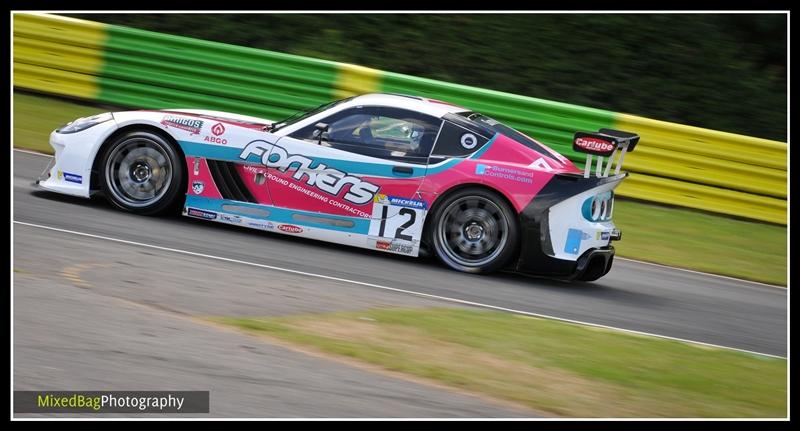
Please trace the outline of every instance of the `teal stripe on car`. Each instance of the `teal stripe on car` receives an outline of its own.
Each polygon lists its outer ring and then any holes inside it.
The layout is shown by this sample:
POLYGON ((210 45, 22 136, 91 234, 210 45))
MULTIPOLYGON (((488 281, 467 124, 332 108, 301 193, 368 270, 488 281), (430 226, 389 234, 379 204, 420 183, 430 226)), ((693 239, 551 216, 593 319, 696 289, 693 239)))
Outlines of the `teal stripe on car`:
POLYGON ((473 159, 477 159, 481 157, 492 145, 496 140, 499 135, 499 133, 495 133, 495 135, 482 147, 468 158, 473 159))
POLYGON ((345 232, 362 234, 366 235, 369 231, 370 220, 364 218, 333 215, 277 207, 236 201, 223 199, 216 199, 199 196, 187 195, 186 197, 185 206, 202 210, 211 211, 219 213, 244 216, 255 219, 315 228, 345 232), (350 227, 335 226, 328 224, 309 221, 299 222, 291 217, 296 214, 300 214, 312 217, 318 217, 323 216, 326 218, 353 222, 354 226, 350 227), (246 207, 267 209, 270 214, 266 217, 261 217, 248 214, 234 212, 222 209, 223 205, 229 205, 246 207))
POLYGON ((241 148, 228 147, 217 145, 206 144, 188 141, 178 141, 185 156, 205 158, 216 160, 236 161, 240 161, 239 156, 242 152, 241 148))

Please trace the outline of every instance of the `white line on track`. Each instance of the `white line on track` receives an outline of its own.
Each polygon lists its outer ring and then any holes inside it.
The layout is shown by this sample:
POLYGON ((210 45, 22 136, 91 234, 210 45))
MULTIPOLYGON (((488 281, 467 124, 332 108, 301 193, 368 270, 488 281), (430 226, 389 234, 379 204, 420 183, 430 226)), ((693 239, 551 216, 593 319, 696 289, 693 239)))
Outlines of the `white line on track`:
POLYGON ((534 317, 549 319, 574 324, 588 326, 639 335, 654 337, 709 347, 736 351, 775 358, 786 359, 782 356, 769 354, 685 339, 598 324, 508 308, 419 292, 364 282, 302 271, 217 256, 132 241, 82 232, 58 228, 14 220, 14 224, 109 241, 170 252, 251 266, 300 275, 352 284, 384 290, 440 300, 455 303, 534 317))
MULTIPOLYGON (((615 259, 633 262, 639 264, 649 265, 674 270, 711 277, 720 278, 744 283, 748 283, 758 285, 786 290, 785 286, 776 285, 759 282, 727 276, 675 267, 644 261, 616 256, 615 259)), ((50 158, 54 156, 51 155, 22 149, 15 148, 14 150, 22 153, 46 157, 50 158)))
POLYGON ((661 268, 680 271, 705 276, 724 279, 744 283, 753 284, 766 287, 775 288, 783 290, 787 290, 786 286, 777 285, 759 282, 727 276, 699 271, 676 267, 650 262, 615 256, 615 260, 621 260, 631 262, 638 264, 654 266, 661 268))
POLYGON ((27 154, 36 155, 51 158, 54 156, 52 155, 38 152, 29 150, 15 148, 12 150, 19 152, 27 154))

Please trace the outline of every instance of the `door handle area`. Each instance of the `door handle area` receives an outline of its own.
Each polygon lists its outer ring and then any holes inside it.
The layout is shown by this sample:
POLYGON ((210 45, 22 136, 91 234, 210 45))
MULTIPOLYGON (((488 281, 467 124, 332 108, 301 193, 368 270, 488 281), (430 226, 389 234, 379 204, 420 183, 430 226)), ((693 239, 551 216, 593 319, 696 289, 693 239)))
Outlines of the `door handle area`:
POLYGON ((394 174, 401 175, 412 175, 413 173, 413 169, 412 167, 400 166, 393 166, 392 171, 394 174))

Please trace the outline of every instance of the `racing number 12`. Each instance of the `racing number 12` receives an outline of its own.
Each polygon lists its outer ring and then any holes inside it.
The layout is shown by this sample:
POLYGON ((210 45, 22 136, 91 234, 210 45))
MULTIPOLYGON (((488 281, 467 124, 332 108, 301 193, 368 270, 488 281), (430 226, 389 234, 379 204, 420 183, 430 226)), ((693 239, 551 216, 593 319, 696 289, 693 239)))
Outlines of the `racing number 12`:
MULTIPOLYGON (((414 225, 416 218, 416 212, 409 208, 401 208, 397 214, 401 216, 406 215, 410 215, 410 219, 396 229, 394 237, 395 239, 399 239, 407 241, 414 241, 412 236, 403 234, 404 230, 414 225)), ((383 206, 382 210, 381 219, 378 236, 383 237, 385 233, 386 221, 388 217, 388 206, 383 206)))

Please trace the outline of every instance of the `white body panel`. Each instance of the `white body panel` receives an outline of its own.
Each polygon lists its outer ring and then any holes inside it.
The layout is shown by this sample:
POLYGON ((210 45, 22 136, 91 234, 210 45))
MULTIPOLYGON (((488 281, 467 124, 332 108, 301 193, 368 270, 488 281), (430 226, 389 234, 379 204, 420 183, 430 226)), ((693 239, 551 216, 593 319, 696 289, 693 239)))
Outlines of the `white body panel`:
POLYGON ((51 133, 49 142, 55 152, 54 163, 49 172, 50 177, 43 181, 39 181, 39 186, 45 189, 75 196, 90 197, 90 185, 91 171, 94 159, 103 142, 113 133, 117 130, 116 122, 111 120, 77 133, 67 134, 51 133), (80 176, 82 180, 79 184, 68 180, 64 173, 80 176))
POLYGON ((610 236, 615 227, 609 216, 607 221, 594 221, 588 220, 583 216, 581 209, 584 202, 593 196, 611 191, 619 185, 624 175, 620 175, 619 180, 607 183, 566 199, 551 207, 549 211, 549 232, 555 258, 576 261, 583 253, 592 248, 607 247, 610 243, 610 236), (581 232, 573 232, 570 239, 570 230, 581 232), (580 235, 578 240, 576 235, 580 235))

